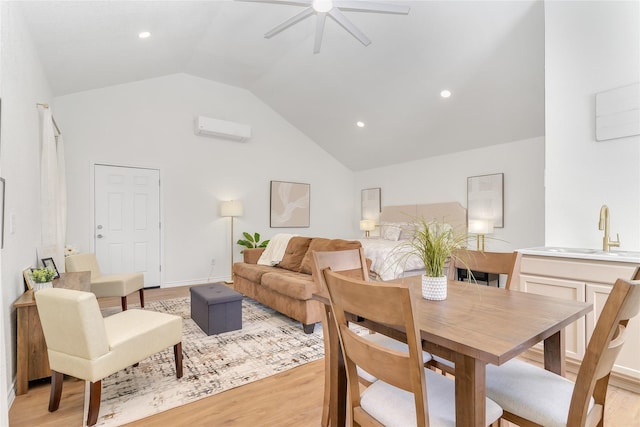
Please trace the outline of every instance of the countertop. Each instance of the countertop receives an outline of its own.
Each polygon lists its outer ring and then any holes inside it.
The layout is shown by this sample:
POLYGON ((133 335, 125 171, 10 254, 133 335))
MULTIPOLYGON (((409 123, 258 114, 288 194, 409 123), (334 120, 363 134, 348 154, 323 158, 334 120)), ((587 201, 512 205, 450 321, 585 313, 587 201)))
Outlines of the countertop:
POLYGON ((592 260, 616 262, 636 263, 640 265, 640 252, 619 250, 612 249, 609 253, 599 249, 577 248, 555 247, 534 247, 530 248, 518 249, 519 252, 525 255, 546 256, 550 257, 573 258, 592 260))

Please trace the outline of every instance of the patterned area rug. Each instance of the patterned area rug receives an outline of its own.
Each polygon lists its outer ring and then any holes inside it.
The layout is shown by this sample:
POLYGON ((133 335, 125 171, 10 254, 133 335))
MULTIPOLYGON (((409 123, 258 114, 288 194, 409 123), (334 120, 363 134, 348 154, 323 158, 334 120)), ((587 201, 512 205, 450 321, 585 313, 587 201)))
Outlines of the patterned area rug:
MULTIPOLYGON (((243 298, 243 326, 242 330, 207 336, 190 317, 190 297, 162 301, 148 302, 145 309, 176 314, 183 318, 183 359, 184 377, 176 379, 173 351, 172 347, 141 362, 137 367, 118 372, 103 380, 101 404, 97 427, 116 426, 139 419, 270 376, 324 357, 321 325, 317 325, 313 334, 305 335, 299 323, 247 297, 243 298)), ((106 316, 120 311, 116 309, 105 309, 102 313, 106 316)), ((87 409, 88 387, 85 396, 85 423, 87 409)))

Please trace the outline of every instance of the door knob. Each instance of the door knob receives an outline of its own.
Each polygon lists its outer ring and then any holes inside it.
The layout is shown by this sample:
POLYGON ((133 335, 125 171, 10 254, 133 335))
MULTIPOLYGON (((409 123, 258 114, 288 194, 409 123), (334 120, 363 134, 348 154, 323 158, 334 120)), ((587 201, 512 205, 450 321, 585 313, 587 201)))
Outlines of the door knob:
POLYGON ((101 234, 99 234, 95 237, 99 238, 103 238, 103 235, 101 234))

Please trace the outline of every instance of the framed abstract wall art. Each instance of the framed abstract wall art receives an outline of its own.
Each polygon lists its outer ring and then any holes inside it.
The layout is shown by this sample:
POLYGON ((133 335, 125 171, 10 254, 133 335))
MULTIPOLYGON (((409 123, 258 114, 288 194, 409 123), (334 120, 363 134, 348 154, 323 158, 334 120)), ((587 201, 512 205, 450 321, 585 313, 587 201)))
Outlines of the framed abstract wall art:
POLYGON ((469 219, 475 219, 490 220, 495 228, 504 228, 504 213, 503 208, 504 173, 496 174, 468 177, 467 182, 467 207, 469 219))
POLYGON ((381 210, 381 188, 370 188, 361 190, 361 219, 368 219, 378 221, 381 210))
POLYGON ((310 184, 278 181, 271 181, 270 196, 270 228, 306 227, 310 227, 310 184))

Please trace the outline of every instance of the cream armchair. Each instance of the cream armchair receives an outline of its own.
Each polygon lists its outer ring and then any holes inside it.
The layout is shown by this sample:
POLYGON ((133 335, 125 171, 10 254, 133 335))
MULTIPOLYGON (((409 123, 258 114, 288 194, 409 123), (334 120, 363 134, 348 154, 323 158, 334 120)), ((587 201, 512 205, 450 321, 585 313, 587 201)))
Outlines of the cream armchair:
POLYGON ((144 307, 144 275, 139 272, 133 273, 102 275, 95 254, 91 253, 81 253, 83 254, 72 255, 65 258, 65 269, 70 272, 87 271, 91 271, 91 291, 98 297, 121 297, 121 303, 123 311, 127 310, 127 295, 139 291, 141 307, 144 307))
POLYGON ((62 392, 63 376, 65 374, 90 382, 90 395, 87 425, 92 427, 97 421, 100 404, 102 379, 171 346, 174 347, 175 366, 177 379, 183 376, 181 339, 182 335, 182 317, 151 311, 132 309, 103 318, 94 293, 58 288, 47 288, 34 293, 47 347, 50 368, 52 375, 49 411, 53 412, 58 409, 62 392))

